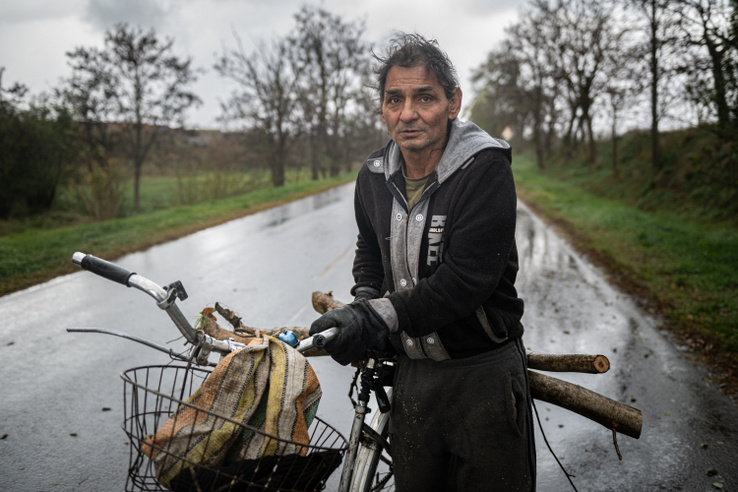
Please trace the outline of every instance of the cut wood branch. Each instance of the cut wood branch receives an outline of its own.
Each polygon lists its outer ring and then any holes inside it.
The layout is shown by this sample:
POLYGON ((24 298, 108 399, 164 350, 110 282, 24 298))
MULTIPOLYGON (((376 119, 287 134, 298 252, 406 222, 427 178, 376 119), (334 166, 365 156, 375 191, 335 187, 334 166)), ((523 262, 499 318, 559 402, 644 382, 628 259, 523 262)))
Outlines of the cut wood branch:
MULTIPOLYGON (((529 383, 533 398, 553 404, 574 412, 601 424, 607 428, 638 439, 642 428, 642 413, 637 409, 616 401, 577 385, 529 370, 529 383)), ((566 372, 603 373, 609 370, 609 360, 604 355, 554 354, 532 353, 527 354, 529 368, 555 372, 566 372)), ((313 305, 316 311, 321 314, 344 305, 330 293, 314 292, 312 295, 313 305)))
POLYGON ((204 333, 220 340, 226 340, 232 337, 236 342, 245 343, 243 340, 248 340, 255 337, 260 337, 264 335, 275 337, 287 331, 292 331, 298 339, 302 339, 308 336, 309 328, 305 327, 280 327, 267 329, 261 328, 247 327, 244 331, 236 332, 223 328, 214 320, 209 319, 204 321, 200 325, 204 333))
POLYGON ((340 301, 336 300, 333 296, 332 291, 327 293, 316 291, 312 293, 312 301, 315 311, 321 314, 324 314, 329 311, 340 307, 345 304, 340 301))
POLYGON ((240 317, 237 316, 236 313, 216 302, 214 306, 216 311, 230 323, 233 327, 233 331, 237 333, 242 332, 246 332, 255 331, 256 329, 249 327, 244 326, 240 317))
POLYGON ((529 379, 531 391, 533 398, 553 404, 574 412, 622 434, 638 439, 642 429, 642 414, 640 410, 609 398, 577 385, 533 371, 529 371, 529 379))
POLYGON ((247 344, 256 337, 255 335, 249 336, 240 335, 219 326, 215 320, 209 319, 201 320, 199 326, 205 334, 210 336, 218 340, 225 340, 232 339, 237 342, 247 344))
POLYGON ((607 372, 610 367, 609 359, 603 355, 569 354, 547 354, 532 352, 527 353, 528 365, 530 369, 542 370, 552 372, 573 372, 597 374, 607 372))
MULTIPOLYGON (((259 338, 265 335, 275 337, 287 331, 292 331, 299 341, 309 336, 309 327, 283 327, 267 329, 245 326, 234 312, 222 307, 217 302, 214 309, 220 314, 234 327, 234 331, 221 327, 213 317, 202 317, 198 326, 207 335, 219 340, 225 340, 232 339, 236 342, 240 343, 247 344, 255 338, 259 338)), ((316 356, 328 356, 326 350, 313 349, 302 354, 309 357, 316 356)))
MULTIPOLYGON (((577 385, 530 370, 529 375, 529 383, 533 398, 556 405, 590 419, 614 431, 638 439, 641 433, 642 423, 642 413, 637 409, 616 401, 577 385)), ((247 343, 256 336, 268 335, 276 337, 285 331, 291 331, 301 340, 309 335, 309 327, 288 327, 263 329, 245 326, 233 312, 216 303, 216 309, 238 332, 230 331, 219 326, 213 317, 203 317, 200 326, 206 334, 222 340, 232 338, 239 343, 247 343)), ((553 354, 543 354, 530 352, 527 356, 530 369, 559 372, 564 371, 568 372, 603 373, 609 369, 609 360, 603 355, 553 354)), ((331 293, 314 292, 312 296, 313 307, 321 315, 344 304, 335 299, 331 293)), ((308 356, 327 355, 324 351, 314 350, 304 354, 308 356)))

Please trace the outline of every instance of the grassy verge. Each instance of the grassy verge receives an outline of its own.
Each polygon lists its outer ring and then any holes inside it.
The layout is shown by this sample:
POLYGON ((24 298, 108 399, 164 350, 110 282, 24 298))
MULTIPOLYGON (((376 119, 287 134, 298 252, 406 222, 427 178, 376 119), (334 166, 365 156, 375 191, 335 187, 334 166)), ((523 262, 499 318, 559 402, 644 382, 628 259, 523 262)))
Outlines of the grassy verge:
POLYGON ((647 212, 584 190, 576 184, 539 173, 530 159, 516 156, 514 167, 520 198, 545 219, 557 225, 575 247, 606 271, 614 284, 643 301, 647 307, 657 311, 664 321, 664 325, 705 359, 721 385, 734 395, 738 395, 738 295, 738 230, 730 225, 691 221, 668 212, 647 212))
POLYGON ((0 237, 0 295, 4 295, 39 283, 75 270, 70 259, 75 250, 85 251, 109 259, 160 244, 221 223, 295 200, 330 188, 355 179, 355 173, 348 173, 335 178, 289 183, 281 188, 261 189, 242 195, 190 205, 169 208, 141 214, 130 217, 95 223, 85 223, 49 228, 32 228, 0 237))

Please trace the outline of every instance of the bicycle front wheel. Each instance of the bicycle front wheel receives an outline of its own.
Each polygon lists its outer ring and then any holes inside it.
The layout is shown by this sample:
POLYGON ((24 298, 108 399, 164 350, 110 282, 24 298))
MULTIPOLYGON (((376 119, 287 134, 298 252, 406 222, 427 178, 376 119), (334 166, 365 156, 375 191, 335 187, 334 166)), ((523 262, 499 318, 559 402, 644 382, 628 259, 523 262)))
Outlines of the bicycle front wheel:
POLYGON ((362 433, 361 443, 356 458, 350 491, 355 492, 395 491, 392 463, 390 455, 385 445, 387 441, 389 426, 389 413, 382 413, 377 411, 368 426, 370 430, 365 429, 362 433))

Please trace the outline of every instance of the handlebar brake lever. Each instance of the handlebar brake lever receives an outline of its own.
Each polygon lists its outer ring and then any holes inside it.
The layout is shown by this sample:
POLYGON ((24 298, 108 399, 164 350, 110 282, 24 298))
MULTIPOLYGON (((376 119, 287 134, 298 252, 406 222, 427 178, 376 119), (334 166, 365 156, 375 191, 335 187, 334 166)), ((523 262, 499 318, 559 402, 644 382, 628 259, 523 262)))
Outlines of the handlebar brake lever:
POLYGON ((187 294, 183 285, 181 281, 178 280, 168 285, 163 288, 168 291, 174 290, 176 296, 180 301, 184 301, 188 298, 188 294, 187 294))

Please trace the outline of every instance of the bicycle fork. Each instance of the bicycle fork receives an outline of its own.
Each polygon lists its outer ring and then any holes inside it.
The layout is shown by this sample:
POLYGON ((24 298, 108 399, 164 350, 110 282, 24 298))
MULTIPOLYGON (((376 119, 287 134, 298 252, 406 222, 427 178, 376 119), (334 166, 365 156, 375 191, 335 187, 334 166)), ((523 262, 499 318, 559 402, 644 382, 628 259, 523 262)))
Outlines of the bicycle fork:
POLYGON ((355 414, 352 425, 347 453, 339 484, 339 492, 349 492, 352 477, 355 467, 355 463, 356 457, 360 443, 362 430, 367 412, 368 396, 366 401, 361 401, 361 395, 359 400, 355 406, 355 414))
POLYGON ((372 389, 375 391, 380 411, 384 413, 389 411, 389 400, 385 391, 380 382, 375 379, 376 367, 378 363, 377 359, 370 358, 361 374, 359 391, 357 401, 354 406, 355 412, 350 435, 346 459, 342 472, 339 484, 338 492, 349 492, 351 485, 356 463, 356 459, 365 425, 365 416, 371 411, 368 407, 372 389))

